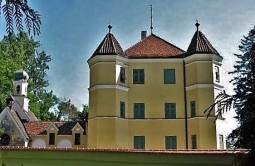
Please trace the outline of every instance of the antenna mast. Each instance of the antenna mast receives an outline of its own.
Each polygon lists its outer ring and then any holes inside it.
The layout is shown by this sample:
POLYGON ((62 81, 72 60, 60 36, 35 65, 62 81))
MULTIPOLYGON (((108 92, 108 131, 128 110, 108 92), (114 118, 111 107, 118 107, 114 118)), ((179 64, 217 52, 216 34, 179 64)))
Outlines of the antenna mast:
POLYGON ((153 32, 153 14, 152 5, 150 5, 151 19, 151 25, 150 27, 151 31, 151 35, 153 32))

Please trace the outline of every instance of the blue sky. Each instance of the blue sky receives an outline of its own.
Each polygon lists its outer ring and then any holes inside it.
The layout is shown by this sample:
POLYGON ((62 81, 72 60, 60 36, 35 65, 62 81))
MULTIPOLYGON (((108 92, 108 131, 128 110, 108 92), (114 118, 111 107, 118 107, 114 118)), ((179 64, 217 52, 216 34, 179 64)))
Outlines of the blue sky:
MULTIPOLYGON (((108 31, 107 26, 111 22, 113 26, 113 33, 120 43, 123 49, 126 49, 140 40, 140 32, 146 29, 149 33, 150 21, 150 4, 153 4, 153 18, 154 34, 185 50, 186 50, 195 31, 195 22, 197 18, 200 23, 200 29, 223 57, 225 58, 223 64, 224 74, 231 70, 234 63, 233 53, 238 52, 238 45, 242 36, 247 34, 250 29, 254 26, 254 20, 252 19, 255 14, 254 5, 254 1, 250 0, 214 0, 214 1, 200 0, 101 0, 29 0, 30 5, 41 14, 42 20, 41 35, 35 38, 42 43, 41 49, 52 56, 53 60, 50 65, 50 70, 47 76, 51 84, 50 88, 60 97, 70 98, 78 107, 89 102, 88 101, 89 71, 87 61, 97 47, 108 31)), ((0 36, 5 35, 5 23, 2 16, 0 22, 0 36)), ((229 76, 224 76, 226 84, 229 79, 229 76)))

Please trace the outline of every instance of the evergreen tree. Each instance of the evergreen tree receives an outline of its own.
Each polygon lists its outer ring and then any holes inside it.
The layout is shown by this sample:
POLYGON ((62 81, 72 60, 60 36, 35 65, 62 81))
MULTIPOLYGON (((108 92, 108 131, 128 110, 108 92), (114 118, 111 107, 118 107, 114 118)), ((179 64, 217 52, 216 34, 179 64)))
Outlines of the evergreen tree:
POLYGON ((209 115, 213 108, 217 105, 219 109, 217 115, 220 115, 222 112, 229 111, 232 105, 237 115, 236 118, 239 124, 237 128, 232 131, 228 138, 232 142, 234 143, 235 148, 240 148, 251 149, 246 165, 255 165, 255 28, 250 31, 249 35, 245 36, 241 41, 241 45, 238 47, 242 54, 234 54, 237 58, 233 71, 228 73, 234 76, 230 82, 234 84, 234 95, 227 95, 224 91, 218 95, 214 104, 209 107, 206 111, 209 115))
POLYGON ((28 0, 0 0, 0 15, 3 13, 6 23, 6 30, 8 34, 9 34, 13 33, 14 27, 13 23, 14 24, 16 25, 18 31, 23 31, 23 22, 24 22, 27 29, 29 33, 29 35, 32 30, 34 35, 40 35, 41 18, 40 14, 35 10, 31 8, 28 4, 28 0))

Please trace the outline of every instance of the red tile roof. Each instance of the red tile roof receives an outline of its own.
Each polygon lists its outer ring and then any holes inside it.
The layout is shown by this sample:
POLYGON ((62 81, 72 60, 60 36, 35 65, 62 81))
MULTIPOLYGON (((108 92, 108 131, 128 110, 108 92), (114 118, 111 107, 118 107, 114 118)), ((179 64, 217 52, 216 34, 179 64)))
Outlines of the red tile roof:
POLYGON ((130 58, 159 58, 176 57, 184 53, 184 51, 176 46, 153 34, 150 35, 139 42, 129 48, 125 51, 125 54, 130 58))
MULTIPOLYGON (((29 136, 30 135, 43 135, 47 134, 47 128, 53 123, 55 124, 59 131, 58 132, 59 135, 72 135, 72 131, 71 130, 75 125, 77 122, 53 122, 35 121, 31 121, 23 124, 29 136)), ((85 132, 85 122, 78 122, 82 128, 84 129, 84 134, 85 132)))
POLYGON ((245 149, 225 150, 196 150, 192 149, 174 150, 160 150, 154 149, 156 150, 148 149, 107 149, 87 148, 67 148, 47 147, 34 147, 14 146, 0 146, 0 150, 26 150, 30 151, 34 150, 49 151, 85 151, 90 152, 88 151, 95 152, 113 152, 132 153, 154 153, 173 154, 248 154, 249 152, 249 150, 245 149))
POLYGON ((105 37, 93 54, 91 57, 91 58, 97 55, 117 55, 124 56, 124 53, 119 43, 112 33, 109 32, 105 37))
POLYGON ((219 53, 217 51, 211 44, 201 31, 197 30, 194 35, 189 46, 187 51, 187 55, 196 54, 194 53, 199 53, 214 54, 219 55, 219 53))

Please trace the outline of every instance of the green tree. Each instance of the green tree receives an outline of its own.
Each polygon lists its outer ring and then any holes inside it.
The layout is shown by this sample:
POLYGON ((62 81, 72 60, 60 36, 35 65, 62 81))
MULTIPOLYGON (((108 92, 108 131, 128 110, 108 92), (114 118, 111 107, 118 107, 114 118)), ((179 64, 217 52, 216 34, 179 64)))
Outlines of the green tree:
POLYGON ((25 24, 26 28, 30 35, 30 33, 32 30, 34 35, 40 35, 41 18, 40 14, 29 6, 28 4, 28 0, 0 0, 0 16, 3 12, 4 17, 6 21, 6 30, 8 34, 9 34, 13 33, 14 29, 14 24, 15 24, 18 31, 22 31, 24 30, 23 25, 23 21, 25 24))
POLYGON ((89 106, 87 104, 83 104, 83 108, 81 112, 80 111, 76 120, 77 121, 87 121, 88 120, 89 106))
POLYGON ((65 100, 61 102, 58 105, 58 110, 56 110, 57 118, 58 121, 61 120, 69 121, 78 116, 79 112, 77 107, 72 103, 70 99, 68 100, 63 99, 65 100), (62 118, 66 118, 67 119, 62 119, 62 118))
POLYGON ((48 89, 49 83, 45 77, 49 68, 49 64, 52 60, 50 55, 48 55, 43 51, 38 51, 40 46, 40 42, 36 41, 26 33, 21 32, 16 35, 12 34, 7 37, 4 37, 0 44, 0 57, 1 55, 0 64, 0 99, 1 111, 5 105, 5 99, 7 95, 12 93, 13 85, 13 78, 15 70, 23 69, 27 72, 30 78, 28 81, 29 84, 28 89, 28 96, 30 99, 30 110, 34 112, 37 117, 42 120, 53 120, 57 117, 52 116, 55 114, 48 111, 52 106, 56 105, 59 101, 56 95, 54 95, 52 91, 48 89))
POLYGON ((246 165, 255 165, 255 103, 255 28, 250 31, 249 35, 245 36, 241 41, 241 45, 238 47, 242 54, 234 54, 237 58, 236 63, 233 71, 229 73, 233 75, 231 82, 234 86, 235 95, 227 95, 224 91, 218 95, 214 104, 209 107, 206 111, 208 115, 212 112, 214 107, 217 105, 219 106, 218 115, 223 112, 228 111, 233 107, 237 115, 236 118, 239 124, 239 126, 235 129, 232 132, 228 137, 230 141, 234 143, 235 148, 240 148, 251 149, 249 157, 247 161, 246 165))

